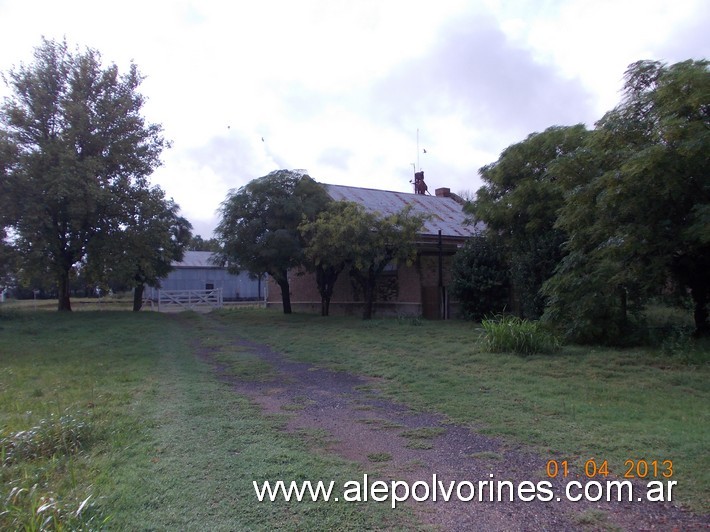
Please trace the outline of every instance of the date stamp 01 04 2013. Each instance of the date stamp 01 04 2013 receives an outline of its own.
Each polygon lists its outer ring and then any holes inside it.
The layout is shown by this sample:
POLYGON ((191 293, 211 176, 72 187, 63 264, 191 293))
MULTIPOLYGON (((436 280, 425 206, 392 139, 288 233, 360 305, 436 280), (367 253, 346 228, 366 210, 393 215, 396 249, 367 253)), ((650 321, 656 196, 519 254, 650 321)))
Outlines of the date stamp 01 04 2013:
MULTIPOLYGON (((613 500, 609 490, 616 490, 616 501, 624 500, 623 491, 627 494, 626 501, 634 501, 632 480, 646 481, 647 492, 645 496, 646 500, 654 502, 672 502, 672 491, 677 482, 671 479, 674 473, 672 460, 663 460, 629 459, 624 461, 622 480, 606 480, 607 500, 613 500)), ((567 480, 566 491, 568 500, 580 500, 583 496, 592 502, 600 500, 603 496, 603 485, 597 479, 605 478, 612 474, 608 460, 598 460, 591 458, 585 462, 580 471, 574 474, 570 471, 570 463, 566 460, 548 460, 545 472, 549 478, 561 478, 567 480), (571 489, 584 490, 584 495, 579 494, 571 495, 571 489), (586 479, 585 484, 569 478, 586 479)), ((644 497, 636 497, 637 501, 642 501, 644 497)))
MULTIPOLYGON (((644 459, 636 460, 632 459, 624 460, 624 472, 622 477, 626 479, 671 479, 674 473, 672 460, 656 460, 648 461, 644 459)), ((582 471, 585 477, 591 479, 599 477, 607 477, 611 472, 609 468, 608 460, 599 461, 592 458, 586 461, 582 469, 582 471)), ((570 466, 567 460, 548 460, 546 467, 546 475, 550 478, 555 478, 559 477, 566 478, 570 476, 570 466)), ((576 476, 581 478, 581 473, 576 476)))

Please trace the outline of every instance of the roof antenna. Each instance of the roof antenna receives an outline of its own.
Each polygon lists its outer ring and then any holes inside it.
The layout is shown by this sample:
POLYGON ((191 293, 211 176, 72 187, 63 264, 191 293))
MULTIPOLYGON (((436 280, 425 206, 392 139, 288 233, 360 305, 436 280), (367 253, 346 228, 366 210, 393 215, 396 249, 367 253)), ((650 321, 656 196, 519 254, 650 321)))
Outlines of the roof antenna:
MULTIPOLYGON (((415 194, 423 195, 427 193, 428 189, 427 185, 424 181, 424 173, 421 169, 420 165, 419 152, 419 128, 417 128, 417 164, 415 167, 414 177, 414 181, 409 182, 414 184, 414 190, 415 194), (417 171, 417 167, 420 169, 417 171)), ((414 166, 414 163, 411 164, 414 166)))

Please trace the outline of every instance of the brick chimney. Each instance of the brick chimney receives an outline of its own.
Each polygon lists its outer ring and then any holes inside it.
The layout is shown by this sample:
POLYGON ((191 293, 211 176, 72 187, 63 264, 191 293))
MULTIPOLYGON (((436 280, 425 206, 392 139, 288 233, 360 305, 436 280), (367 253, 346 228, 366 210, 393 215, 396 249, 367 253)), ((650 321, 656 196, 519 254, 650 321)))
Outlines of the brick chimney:
POLYGON ((439 188, 435 190, 435 196, 440 197, 450 198, 452 199, 461 205, 466 205, 467 202, 462 198, 456 194, 451 192, 449 188, 439 188))

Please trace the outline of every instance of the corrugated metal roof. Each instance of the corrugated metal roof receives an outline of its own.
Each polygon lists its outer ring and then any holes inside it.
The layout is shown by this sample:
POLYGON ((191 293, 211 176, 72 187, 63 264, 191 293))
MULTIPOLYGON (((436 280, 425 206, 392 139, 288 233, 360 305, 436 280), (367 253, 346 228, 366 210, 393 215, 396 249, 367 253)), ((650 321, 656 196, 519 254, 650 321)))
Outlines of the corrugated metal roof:
POLYGON ((186 251, 184 254, 183 260, 179 262, 173 262, 171 266, 178 268, 220 268, 212 262, 213 253, 208 251, 186 251))
POLYGON ((413 213, 429 215, 429 219, 424 224, 422 235, 437 235, 440 229, 443 236, 456 237, 471 237, 476 231, 476 227, 465 224, 466 218, 462 205, 452 198, 354 187, 339 185, 325 184, 326 189, 330 197, 337 201, 343 200, 358 203, 370 211, 386 216, 400 212, 406 205, 411 205, 413 213))

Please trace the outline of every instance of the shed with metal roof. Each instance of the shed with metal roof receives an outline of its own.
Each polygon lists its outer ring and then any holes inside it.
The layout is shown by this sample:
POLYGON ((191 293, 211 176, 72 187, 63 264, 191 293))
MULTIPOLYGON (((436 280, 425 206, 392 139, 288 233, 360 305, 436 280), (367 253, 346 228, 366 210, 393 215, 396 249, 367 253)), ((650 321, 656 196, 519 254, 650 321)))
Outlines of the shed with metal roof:
MULTIPOLYGON (((264 298, 266 283, 253 278, 246 272, 235 274, 230 273, 226 267, 222 265, 212 252, 206 251, 186 251, 182 261, 172 262, 173 269, 165 278, 160 280, 160 289, 165 290, 205 290, 222 289, 222 296, 224 301, 239 301, 258 300, 264 298)), ((147 295, 150 299, 155 294, 151 293, 147 295)))

